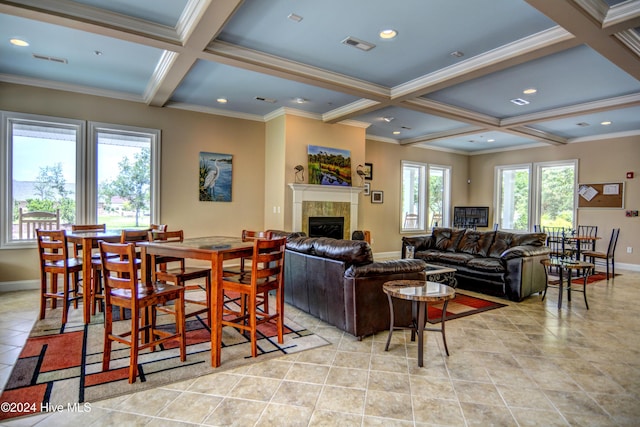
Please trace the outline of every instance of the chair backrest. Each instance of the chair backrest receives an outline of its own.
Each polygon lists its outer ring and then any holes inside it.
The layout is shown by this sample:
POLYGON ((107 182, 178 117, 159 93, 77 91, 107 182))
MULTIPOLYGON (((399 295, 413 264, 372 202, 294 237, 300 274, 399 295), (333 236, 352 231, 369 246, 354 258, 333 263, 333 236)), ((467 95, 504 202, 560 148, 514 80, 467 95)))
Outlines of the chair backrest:
POLYGON ((256 280, 270 278, 269 281, 278 281, 282 284, 284 255, 285 251, 286 238, 280 238, 278 239, 258 239, 254 240, 254 247, 252 259, 252 281, 254 284, 256 280))
POLYGON ((542 230, 542 228, 539 224, 535 224, 533 227, 533 231, 536 233, 544 232, 542 230))
POLYGON ((35 229, 36 232, 41 269, 44 269, 46 264, 54 264, 62 262, 61 266, 66 265, 68 258, 68 246, 65 230, 47 230, 35 229))
POLYGON ((404 224, 403 228, 416 228, 418 224, 418 214, 412 213, 408 213, 408 211, 405 215, 404 224))
POLYGON ((148 235, 149 229, 133 229, 127 230, 125 229, 121 231, 121 238, 120 243, 126 243, 148 241, 148 235))
POLYGON ((106 230, 106 224, 72 224, 71 227, 72 232, 79 231, 90 231, 105 232, 106 230))
POLYGON ((111 243, 100 241, 99 247, 104 279, 105 293, 106 298, 109 298, 111 288, 126 289, 131 290, 134 299, 138 296, 136 254, 135 243, 111 243))
POLYGON ((150 227, 151 230, 155 230, 165 232, 163 231, 167 231, 167 224, 151 224, 150 227))
POLYGON ((611 237, 608 248, 607 253, 607 257, 614 257, 616 247, 620 231, 620 228, 614 228, 612 231, 611 237))
POLYGON ((249 241, 257 239, 271 239, 272 235, 271 231, 259 231, 243 230, 242 233, 242 240, 245 241, 249 241))
POLYGON ((24 212, 22 207, 19 210, 19 239, 36 239, 36 229, 45 230, 56 230, 60 229, 60 214, 59 209, 54 212, 35 211, 29 212, 24 212))
POLYGON ((547 235, 547 245, 551 250, 550 255, 556 257, 563 257, 566 255, 565 246, 566 239, 565 241, 566 229, 563 227, 555 227, 543 226, 541 231, 547 235))
POLYGON ((160 231, 150 230, 147 235, 149 242, 157 241, 176 242, 182 242, 184 239, 184 235, 183 230, 164 231, 160 231))
POLYGON ((577 229, 577 235, 580 236, 597 237, 598 227, 598 226, 579 225, 577 229))

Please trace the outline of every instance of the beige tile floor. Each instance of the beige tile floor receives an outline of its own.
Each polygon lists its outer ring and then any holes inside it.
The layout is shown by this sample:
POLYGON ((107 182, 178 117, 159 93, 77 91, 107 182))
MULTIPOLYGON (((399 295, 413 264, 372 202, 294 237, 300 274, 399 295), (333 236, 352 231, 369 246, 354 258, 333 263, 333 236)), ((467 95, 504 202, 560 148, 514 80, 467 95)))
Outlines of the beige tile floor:
MULTIPOLYGON (((417 368, 417 349, 405 333, 396 333, 389 352, 384 351, 386 332, 360 341, 288 306, 287 315, 330 341, 332 345, 294 355, 254 364, 238 370, 228 370, 164 387, 103 401, 90 402, 91 411, 83 413, 64 412, 25 417, 1 424, 9 426, 126 426, 135 425, 158 426, 225 425, 248 426, 368 426, 373 425, 396 426, 636 426, 640 425, 640 272, 624 272, 613 281, 597 283, 589 286, 590 310, 586 311, 581 294, 575 294, 572 302, 557 310, 557 290, 551 289, 545 302, 537 295, 519 303, 510 303, 507 307, 447 322, 447 334, 451 357, 444 356, 440 333, 429 333, 426 342, 425 367, 417 368)), ((0 385, 4 386, 6 379, 37 314, 37 292, 25 291, 0 295, 0 385)))

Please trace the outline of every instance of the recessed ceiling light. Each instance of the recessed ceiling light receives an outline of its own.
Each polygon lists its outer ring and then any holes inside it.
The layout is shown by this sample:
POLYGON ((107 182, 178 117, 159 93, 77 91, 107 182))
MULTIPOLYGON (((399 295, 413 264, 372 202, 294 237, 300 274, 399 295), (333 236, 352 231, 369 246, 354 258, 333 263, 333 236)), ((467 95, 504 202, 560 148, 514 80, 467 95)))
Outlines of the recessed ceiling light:
POLYGON ((298 98, 294 98, 293 100, 295 103, 302 104, 307 102, 307 99, 300 97, 296 97, 298 98))
POLYGON ((95 54, 93 55, 100 56, 104 53, 100 52, 102 51, 96 50, 93 52, 95 54))
POLYGON ((523 91, 524 94, 528 94, 528 95, 537 93, 537 89, 533 88, 528 88, 523 91))
POLYGON ((10 43, 16 46, 22 47, 26 47, 30 44, 26 41, 22 39, 16 38, 11 38, 10 41, 10 43))
POLYGON ((216 102, 217 100, 218 103, 225 104, 229 101, 227 100, 229 99, 222 97, 218 98, 217 98, 216 102))
POLYGON ((396 118, 389 116, 381 118, 386 122, 388 123, 394 120, 396 118))
POLYGON ((398 135, 402 132, 398 131, 393 131, 394 136, 395 135, 398 135))
POLYGON ((495 142, 495 139, 488 139, 487 142, 495 142))
POLYGON ((600 123, 600 124, 604 126, 610 125, 613 123, 610 121, 604 121, 600 123))
POLYGON ((381 30, 379 34, 380 38, 383 39, 387 40, 395 38, 398 34, 396 30, 392 29, 383 29, 385 30, 381 30))
POLYGON ((298 15, 294 13, 290 13, 287 17, 289 19, 295 22, 301 22, 303 19, 303 17, 298 15))
POLYGON ((460 51, 455 51, 450 53, 450 56, 459 58, 464 56, 464 53, 460 51))

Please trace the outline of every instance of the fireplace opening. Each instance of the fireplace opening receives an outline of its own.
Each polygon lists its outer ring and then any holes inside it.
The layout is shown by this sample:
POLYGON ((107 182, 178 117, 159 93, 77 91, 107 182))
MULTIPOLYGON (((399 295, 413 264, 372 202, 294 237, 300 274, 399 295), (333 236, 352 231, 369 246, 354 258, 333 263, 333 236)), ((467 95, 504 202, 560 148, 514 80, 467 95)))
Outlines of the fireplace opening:
POLYGON ((344 239, 344 217, 309 217, 309 237, 329 237, 339 239, 344 239))

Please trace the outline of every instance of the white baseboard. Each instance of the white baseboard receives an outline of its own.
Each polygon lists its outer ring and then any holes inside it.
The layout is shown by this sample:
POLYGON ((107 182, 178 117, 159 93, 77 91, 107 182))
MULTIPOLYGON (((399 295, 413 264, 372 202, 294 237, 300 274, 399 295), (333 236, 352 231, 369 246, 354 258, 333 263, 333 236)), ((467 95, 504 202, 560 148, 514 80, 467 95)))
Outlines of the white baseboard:
POLYGON ((40 290, 40 280, 24 280, 24 281, 20 281, 0 282, 0 293, 5 292, 17 291, 24 290, 40 290))

